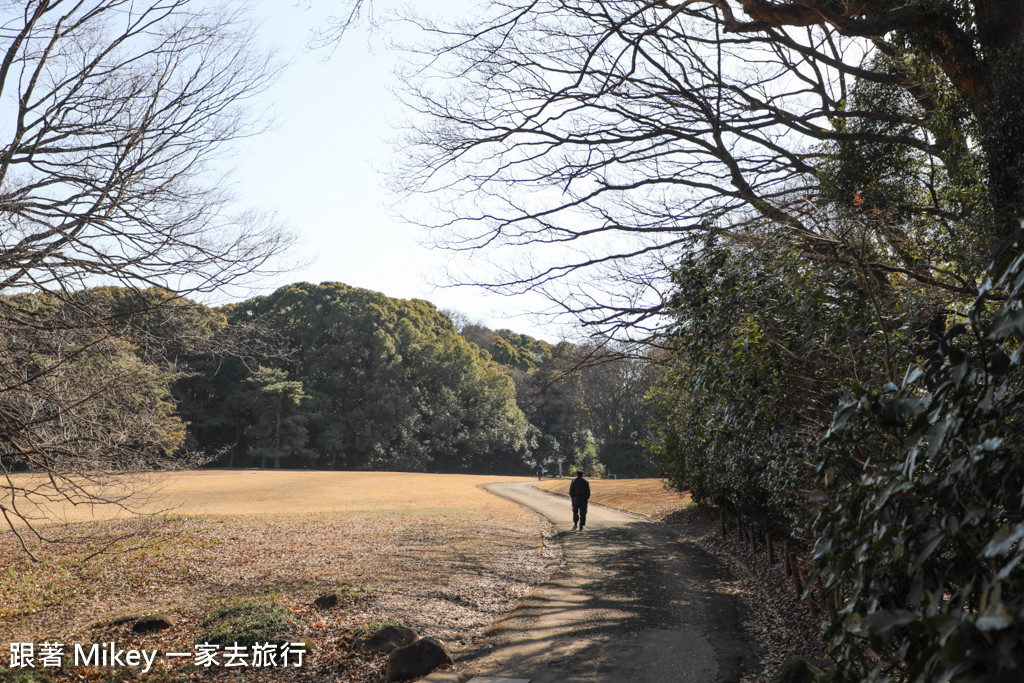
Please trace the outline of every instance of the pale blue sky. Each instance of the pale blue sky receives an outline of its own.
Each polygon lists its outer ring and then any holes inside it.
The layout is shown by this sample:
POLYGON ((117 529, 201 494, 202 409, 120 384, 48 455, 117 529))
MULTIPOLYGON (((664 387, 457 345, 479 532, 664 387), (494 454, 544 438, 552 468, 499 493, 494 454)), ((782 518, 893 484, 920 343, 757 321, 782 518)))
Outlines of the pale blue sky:
MULTIPOLYGON (((307 264, 264 283, 272 288, 296 281, 336 281, 382 292, 392 297, 428 299, 443 309, 456 309, 493 327, 505 327, 554 339, 560 332, 536 327, 529 317, 515 314, 534 312, 546 304, 538 297, 505 298, 466 288, 436 289, 429 280, 438 280, 447 262, 459 255, 419 246, 424 235, 419 228, 405 224, 393 216, 388 206, 394 199, 385 188, 384 173, 396 154, 388 141, 406 114, 389 88, 394 85, 393 72, 397 55, 387 48, 380 36, 366 30, 351 32, 333 52, 308 50, 311 30, 337 2, 323 2, 310 10, 286 0, 260 0, 253 4, 262 40, 276 48, 284 67, 280 78, 262 100, 276 122, 271 130, 241 144, 241 153, 232 159, 239 198, 246 206, 274 212, 301 236, 292 256, 307 264)), ((455 13, 473 0, 447 0, 429 5, 431 11, 455 13)))

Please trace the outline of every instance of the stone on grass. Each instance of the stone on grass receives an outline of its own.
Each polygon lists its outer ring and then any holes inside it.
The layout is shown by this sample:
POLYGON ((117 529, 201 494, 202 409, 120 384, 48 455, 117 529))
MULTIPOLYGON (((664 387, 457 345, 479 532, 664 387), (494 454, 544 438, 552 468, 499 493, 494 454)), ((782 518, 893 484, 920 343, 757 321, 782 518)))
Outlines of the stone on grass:
POLYGON ((132 624, 142 618, 139 614, 131 614, 129 615, 122 615, 99 621, 93 624, 92 628, 97 629, 112 628, 110 627, 121 626, 128 624, 132 624))
POLYGON ((131 630, 136 633, 147 633, 157 631, 161 631, 173 627, 177 620, 172 616, 164 614, 153 614, 139 617, 132 626, 131 630))
POLYGON ((332 592, 323 595, 314 600, 314 606, 320 609, 330 609, 335 607, 340 603, 341 599, 337 592, 332 592))
POLYGON ((439 667, 446 664, 450 665, 454 663, 451 656, 439 641, 431 637, 427 637, 396 649, 389 656, 386 669, 386 681, 400 681, 425 676, 439 667))
POLYGON ((408 627, 396 625, 388 625, 371 634, 358 638, 352 646, 352 650, 374 650, 389 653, 400 647, 416 642, 419 638, 417 632, 408 627))

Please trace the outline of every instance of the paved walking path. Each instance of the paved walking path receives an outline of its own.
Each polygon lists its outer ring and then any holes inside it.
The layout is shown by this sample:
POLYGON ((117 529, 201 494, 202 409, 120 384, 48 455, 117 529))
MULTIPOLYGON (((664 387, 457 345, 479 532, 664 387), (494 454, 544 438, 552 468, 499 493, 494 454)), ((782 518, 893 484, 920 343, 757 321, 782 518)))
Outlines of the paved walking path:
POLYGON ((565 562, 547 582, 521 601, 514 611, 492 628, 483 650, 460 656, 455 673, 435 673, 426 681, 465 681, 479 676, 545 683, 689 683, 726 683, 739 680, 746 671, 755 669, 758 659, 757 645, 739 627, 745 612, 741 600, 732 590, 733 576, 717 560, 667 526, 624 512, 591 503, 585 532, 572 531, 571 507, 568 498, 537 490, 527 483, 489 485, 486 489, 537 511, 553 523, 565 552, 565 562))

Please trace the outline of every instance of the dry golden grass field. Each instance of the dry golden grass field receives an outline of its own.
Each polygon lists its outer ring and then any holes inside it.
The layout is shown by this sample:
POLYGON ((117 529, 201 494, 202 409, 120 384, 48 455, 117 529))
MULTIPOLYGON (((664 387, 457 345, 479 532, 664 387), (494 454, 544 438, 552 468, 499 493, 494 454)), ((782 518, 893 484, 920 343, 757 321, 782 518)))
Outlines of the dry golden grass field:
MULTIPOLYGON (((545 542, 549 527, 530 512, 482 490, 479 485, 518 478, 400 473, 214 470, 150 475, 146 505, 159 516, 126 516, 112 509, 56 510, 70 523, 49 527, 47 531, 109 540, 124 537, 111 551, 83 562, 86 545, 64 544, 38 547, 43 562, 32 562, 18 547, 13 533, 0 532, 0 644, 7 653, 9 642, 60 642, 68 646, 114 641, 120 646, 186 651, 196 644, 212 609, 244 599, 283 605, 298 621, 292 635, 310 643, 312 652, 302 669, 249 671, 244 680, 265 681, 307 680, 382 681, 383 658, 352 655, 340 644, 359 627, 378 620, 398 620, 459 650, 508 610, 519 597, 545 578, 552 558, 545 542), (132 634, 127 625, 99 625, 122 616, 167 613, 178 621, 172 628, 149 636, 132 634), (339 590, 343 605, 323 612, 311 605, 315 597, 339 590)), ((159 660, 150 674, 110 678, 126 669, 76 668, 43 671, 58 681, 133 681, 240 680, 237 670, 213 669, 188 672, 188 662, 159 660)))
MULTIPOLYGON (((661 519, 689 505, 691 501, 689 494, 682 494, 666 487, 665 482, 659 479, 623 479, 617 480, 589 479, 591 490, 591 502, 645 515, 655 519, 661 519)), ((534 484, 539 488, 559 494, 568 495, 571 478, 567 477, 560 479, 547 479, 534 484)))
MULTIPOLYGON (((390 472, 325 472, 294 470, 201 470, 197 471, 132 475, 130 485, 135 490, 134 507, 140 512, 155 514, 171 513, 181 515, 264 515, 312 513, 382 513, 399 510, 429 514, 446 509, 454 503, 453 510, 486 508, 494 509, 494 497, 479 488, 483 484, 501 481, 527 480, 527 478, 462 475, 437 475, 390 472)), ((91 507, 66 505, 49 505, 40 511, 48 518, 68 522, 84 522, 117 518, 124 519, 136 516, 117 506, 91 507)), ((36 486, 44 485, 45 479, 28 475, 13 475, 12 480, 17 483, 35 482, 36 486)))

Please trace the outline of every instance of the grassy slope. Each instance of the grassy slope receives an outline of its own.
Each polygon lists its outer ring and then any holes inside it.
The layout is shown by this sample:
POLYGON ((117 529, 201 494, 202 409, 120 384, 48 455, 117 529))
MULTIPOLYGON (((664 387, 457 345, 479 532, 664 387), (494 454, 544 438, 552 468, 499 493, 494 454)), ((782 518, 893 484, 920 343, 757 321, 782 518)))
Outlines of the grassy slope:
MULTIPOLYGON (((624 479, 620 480, 590 480, 591 492, 591 501, 624 510, 646 515, 656 519, 661 519, 674 512, 689 505, 691 501, 689 494, 682 494, 666 487, 665 482, 659 479, 624 479)), ((536 487, 559 494, 568 495, 571 478, 545 480, 535 483, 536 487)))

